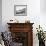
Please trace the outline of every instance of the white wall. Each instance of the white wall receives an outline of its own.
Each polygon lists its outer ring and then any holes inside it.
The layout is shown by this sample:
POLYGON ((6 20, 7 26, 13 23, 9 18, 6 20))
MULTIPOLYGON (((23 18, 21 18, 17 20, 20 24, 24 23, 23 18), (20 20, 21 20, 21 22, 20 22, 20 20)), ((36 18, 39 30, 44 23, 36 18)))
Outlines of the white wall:
POLYGON ((46 0, 40 0, 40 6, 41 12, 45 14, 46 12, 46 0))
POLYGON ((46 18, 46 0, 40 0, 40 23, 43 28, 44 31, 46 31, 46 20, 45 22, 46 18))
POLYGON ((25 21, 25 18, 30 20, 31 22, 36 22, 37 23, 38 22, 39 23, 39 15, 40 15, 40 0, 38 1, 38 0, 35 0, 35 1, 34 0, 28 0, 28 1, 27 0, 19 0, 19 1, 18 0, 2 0, 2 22, 3 22, 3 24, 5 26, 6 23, 7 23, 8 20, 10 20, 10 19, 16 19, 19 20, 20 22, 23 22, 23 20, 25 21), (26 5, 27 4, 27 16, 14 16, 14 5, 19 5, 19 4, 21 5, 22 4, 22 5, 26 5), (18 18, 20 18, 18 19, 18 18), (22 19, 23 18, 23 19, 22 19), (37 21, 38 20, 38 21, 37 21))
POLYGON ((3 31, 1 30, 2 28, 2 0, 0 0, 0 31, 3 31))
POLYGON ((45 26, 46 28, 46 20, 45 22, 46 18, 46 15, 41 12, 45 7, 44 4, 45 0, 43 1, 44 0, 39 1, 41 0, 2 0, 2 19, 3 31, 6 31, 8 27, 7 26, 7 22, 11 19, 16 19, 20 21, 18 22, 25 22, 25 20, 30 20, 31 23, 34 23, 33 28, 33 44, 34 46, 38 46, 38 40, 36 36, 36 26, 37 28, 40 23, 41 25, 42 26, 44 30, 46 30, 45 26), (27 16, 14 16, 14 5, 27 5, 27 16), (43 8, 43 9, 42 10, 42 8, 43 8), (36 39, 37 39, 37 40, 36 41, 36 39))
MULTIPOLYGON (((30 20, 31 23, 34 23, 33 28, 33 44, 34 46, 38 46, 38 40, 36 36, 36 27, 38 27, 39 23, 43 28, 45 32, 46 28, 46 20, 45 22, 46 18, 46 13, 45 15, 46 11, 46 0, 2 0, 2 19, 3 31, 6 31, 8 27, 7 24, 7 22, 11 19, 16 19, 20 21, 18 22, 25 22, 25 20, 30 20), (14 5, 27 5, 27 16, 14 16, 14 5), (36 39, 37 39, 37 40, 36 41, 36 39)), ((0 13, 1 15, 1 11, 0 13)), ((0 5, 1 7, 1 4, 0 5)), ((1 9, 1 8, 0 7, 0 9, 1 9)), ((0 1, 1 2, 1 0, 0 1)))
POLYGON ((26 20, 30 20, 31 23, 34 23, 33 28, 33 44, 34 46, 38 46, 38 40, 36 36, 36 26, 37 28, 40 23, 40 0, 2 0, 2 19, 3 31, 6 31, 8 27, 7 26, 7 22, 11 19, 16 19, 20 21, 18 22, 24 22, 26 20), (20 4, 25 5, 27 5, 27 16, 14 16, 14 5, 22 5, 20 4), (37 40, 36 41, 36 39, 37 39, 37 40))

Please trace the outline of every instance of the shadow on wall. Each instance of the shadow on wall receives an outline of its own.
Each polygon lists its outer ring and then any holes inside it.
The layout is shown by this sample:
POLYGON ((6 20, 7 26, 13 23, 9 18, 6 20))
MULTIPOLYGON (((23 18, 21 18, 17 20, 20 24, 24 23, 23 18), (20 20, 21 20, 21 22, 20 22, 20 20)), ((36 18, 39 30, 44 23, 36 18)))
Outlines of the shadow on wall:
POLYGON ((0 0, 0 31, 2 31, 2 0, 0 0))
POLYGON ((41 13, 46 14, 46 0, 40 0, 40 9, 41 13))

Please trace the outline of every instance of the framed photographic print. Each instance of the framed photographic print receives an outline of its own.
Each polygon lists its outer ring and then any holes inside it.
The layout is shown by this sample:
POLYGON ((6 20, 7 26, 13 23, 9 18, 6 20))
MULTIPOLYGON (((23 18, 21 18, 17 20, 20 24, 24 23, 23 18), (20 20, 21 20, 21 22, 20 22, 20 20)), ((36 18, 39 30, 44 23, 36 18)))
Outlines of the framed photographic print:
POLYGON ((26 16, 27 14, 27 5, 14 5, 14 16, 26 16))

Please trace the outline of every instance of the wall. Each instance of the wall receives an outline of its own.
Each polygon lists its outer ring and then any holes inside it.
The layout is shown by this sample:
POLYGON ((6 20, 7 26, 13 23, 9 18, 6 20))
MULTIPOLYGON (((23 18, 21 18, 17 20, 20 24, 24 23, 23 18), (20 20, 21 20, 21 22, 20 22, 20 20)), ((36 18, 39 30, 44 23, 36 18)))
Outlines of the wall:
POLYGON ((40 0, 40 23, 43 28, 44 31, 46 31, 46 20, 45 22, 46 18, 46 0, 40 0))
POLYGON ((40 0, 2 0, 2 23, 3 29, 1 30, 6 31, 8 30, 7 22, 11 19, 16 19, 20 21, 18 22, 25 22, 25 20, 30 20, 31 23, 34 23, 33 28, 33 44, 34 46, 38 46, 38 40, 36 36, 36 26, 37 28, 40 23, 40 17, 41 19, 40 14, 40 0), (20 5, 18 4, 23 5, 27 5, 27 16, 14 16, 14 5, 20 5), (37 39, 37 40, 36 41, 36 39, 37 39))
POLYGON ((34 0, 28 0, 28 1, 27 0, 20 0, 18 1, 18 0, 4 0, 2 1, 2 22, 3 22, 3 24, 5 26, 6 23, 7 23, 8 20, 10 20, 10 19, 16 19, 19 20, 20 22, 23 22, 23 20, 25 20, 25 18, 30 20, 31 22, 38 22, 39 23, 39 14, 40 14, 40 0, 39 1, 38 0, 35 0, 35 1, 34 0), (16 4, 22 4, 22 5, 24 4, 25 5, 27 4, 27 16, 14 16, 14 5, 16 5, 16 4), (22 19, 22 18, 24 18, 22 19), (19 19, 18 19, 19 18, 19 19), (20 20, 21 20, 21 21, 20 20), (37 20, 38 20, 38 21, 37 20))
POLYGON ((46 12, 46 0, 40 0, 40 6, 41 12, 45 14, 46 12))
POLYGON ((1 30, 2 28, 2 0, 0 0, 0 31, 3 31, 1 30))

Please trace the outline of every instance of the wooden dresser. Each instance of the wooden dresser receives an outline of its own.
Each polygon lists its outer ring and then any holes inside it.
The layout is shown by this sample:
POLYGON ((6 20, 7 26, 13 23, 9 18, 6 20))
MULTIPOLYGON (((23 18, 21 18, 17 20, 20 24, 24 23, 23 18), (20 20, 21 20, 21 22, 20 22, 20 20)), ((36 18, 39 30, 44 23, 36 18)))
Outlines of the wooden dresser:
POLYGON ((33 46, 33 30, 31 29, 33 29, 32 25, 34 24, 32 23, 6 23, 10 26, 8 27, 10 32, 12 33, 12 37, 13 41, 20 43, 24 43, 23 44, 22 46, 33 46))

